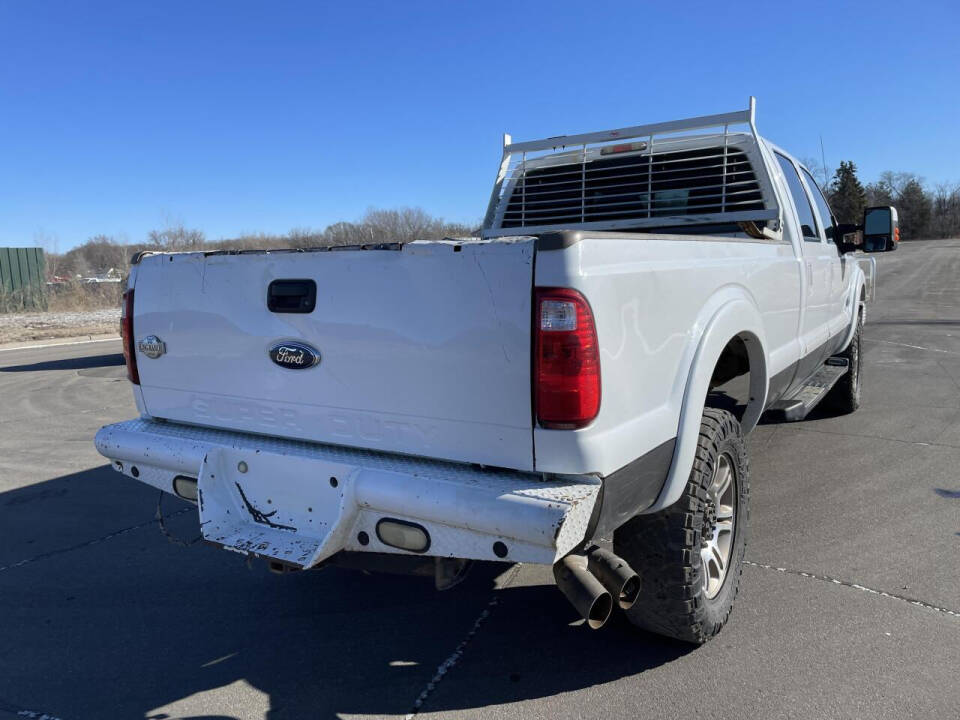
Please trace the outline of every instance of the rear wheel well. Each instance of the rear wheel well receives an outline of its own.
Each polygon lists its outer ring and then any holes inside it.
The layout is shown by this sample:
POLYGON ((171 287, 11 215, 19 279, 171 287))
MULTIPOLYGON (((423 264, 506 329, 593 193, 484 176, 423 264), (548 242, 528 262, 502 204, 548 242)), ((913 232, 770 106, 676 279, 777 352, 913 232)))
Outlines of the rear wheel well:
POLYGON ((751 369, 748 348, 744 338, 738 335, 733 337, 724 348, 715 365, 711 378, 705 403, 705 407, 712 407, 728 411, 741 421, 749 403, 752 399, 750 391, 751 380, 750 375, 751 369))

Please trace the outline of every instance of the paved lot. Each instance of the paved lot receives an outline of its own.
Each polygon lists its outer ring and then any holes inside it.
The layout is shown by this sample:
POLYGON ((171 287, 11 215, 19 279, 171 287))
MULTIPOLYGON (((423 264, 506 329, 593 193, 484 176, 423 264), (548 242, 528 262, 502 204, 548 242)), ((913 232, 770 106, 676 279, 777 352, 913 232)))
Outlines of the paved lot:
MULTIPOLYGON (((278 577, 236 555, 200 545, 177 547, 162 536, 154 519, 157 494, 112 472, 92 448, 91 437, 101 424, 128 418, 134 413, 116 342, 0 353, 0 718, 52 716, 63 720, 141 718, 341 718, 405 716, 423 696, 418 718, 957 718, 960 710, 960 241, 912 244, 880 258, 881 287, 866 328, 865 406, 855 415, 760 427, 751 437, 754 524, 741 594, 729 625, 716 641, 696 650, 632 630, 619 620, 594 633, 581 626, 543 568, 486 566, 453 592, 436 594, 430 581, 329 570, 278 577)), ((167 498, 164 507, 171 531, 188 540, 199 530, 185 503, 167 498)))

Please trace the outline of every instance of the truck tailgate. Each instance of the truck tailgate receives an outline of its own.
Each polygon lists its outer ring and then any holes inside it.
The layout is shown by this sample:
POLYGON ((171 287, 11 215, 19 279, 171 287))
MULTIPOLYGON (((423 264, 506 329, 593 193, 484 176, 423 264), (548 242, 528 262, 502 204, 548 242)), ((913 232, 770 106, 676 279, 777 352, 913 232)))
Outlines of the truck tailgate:
POLYGON ((136 268, 133 330, 136 342, 155 335, 163 344, 164 353, 153 359, 136 351, 144 409, 150 416, 199 425, 518 469, 533 469, 530 369, 530 337, 534 242, 522 239, 515 242, 419 242, 391 249, 215 254, 190 253, 145 256, 136 268), (315 280, 316 308, 308 313, 270 311, 266 298, 272 280, 315 280), (305 343, 321 357, 319 363, 306 369, 292 369, 275 364, 270 351, 285 341, 305 343))

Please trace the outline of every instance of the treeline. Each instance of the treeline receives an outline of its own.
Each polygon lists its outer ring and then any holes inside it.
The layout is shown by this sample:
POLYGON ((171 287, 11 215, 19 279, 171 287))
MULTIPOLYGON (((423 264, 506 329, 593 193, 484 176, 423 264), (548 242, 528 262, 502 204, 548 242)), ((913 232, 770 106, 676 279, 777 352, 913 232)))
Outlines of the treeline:
MULTIPOLYGON (((470 236, 478 234, 478 226, 447 222, 418 208, 370 209, 358 222, 337 222, 321 230, 295 229, 284 235, 250 234, 230 239, 208 240, 203 232, 180 225, 150 232, 143 243, 123 243, 104 235, 99 235, 61 255, 51 247, 46 248, 48 275, 68 278, 101 276, 111 270, 120 275, 127 274, 130 258, 139 250, 186 250, 255 249, 357 245, 470 236)), ((819 181, 838 220, 845 223, 860 223, 865 206, 892 205, 898 208, 902 238, 906 240, 955 237, 960 236, 960 184, 940 184, 929 189, 920 177, 908 172, 885 172, 874 182, 863 186, 853 162, 843 161, 827 182, 821 170, 819 181)))
POLYGON ((828 183, 824 183, 822 175, 820 181, 832 209, 841 223, 860 223, 865 206, 892 205, 898 209, 901 238, 907 240, 956 237, 960 236, 960 184, 939 184, 932 188, 925 186, 923 179, 912 173, 904 172, 883 172, 877 181, 864 186, 858 178, 856 166, 852 161, 843 161, 828 183))
POLYGON ((478 226, 447 222, 418 208, 370 209, 358 222, 337 222, 321 230, 295 229, 283 235, 265 234, 250 234, 228 239, 208 240, 202 231, 178 225, 150 232, 143 243, 125 243, 105 235, 97 235, 63 254, 50 247, 46 248, 47 275, 51 277, 66 278, 105 276, 109 271, 124 277, 129 269, 129 262, 135 253, 144 250, 177 250, 270 249, 357 245, 469 236, 478 233, 478 226))

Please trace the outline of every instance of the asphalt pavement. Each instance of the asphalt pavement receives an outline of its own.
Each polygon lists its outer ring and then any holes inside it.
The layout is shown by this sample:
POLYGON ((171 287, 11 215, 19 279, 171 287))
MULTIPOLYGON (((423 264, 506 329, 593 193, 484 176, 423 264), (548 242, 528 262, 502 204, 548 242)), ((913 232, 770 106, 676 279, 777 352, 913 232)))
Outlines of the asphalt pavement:
POLYGON ((880 284, 865 327, 864 406, 852 416, 832 417, 822 412, 801 423, 759 426, 749 438, 752 468, 752 528, 741 592, 727 628, 713 641, 697 649, 637 631, 619 617, 599 631, 588 631, 553 585, 549 568, 490 564, 476 568, 464 585, 438 594, 429 579, 372 575, 337 569, 275 576, 262 564, 199 543, 194 508, 167 495, 162 506, 172 543, 157 526, 157 493, 112 471, 91 445, 99 426, 135 415, 117 341, 0 352, 0 717, 90 720, 185 718, 196 720, 402 717, 435 718, 960 718, 960 240, 905 244, 897 252, 878 256, 880 284))

